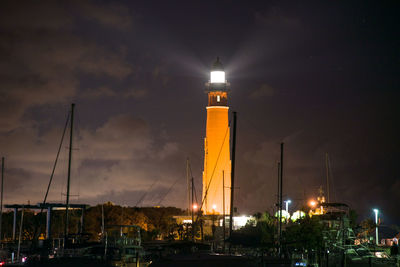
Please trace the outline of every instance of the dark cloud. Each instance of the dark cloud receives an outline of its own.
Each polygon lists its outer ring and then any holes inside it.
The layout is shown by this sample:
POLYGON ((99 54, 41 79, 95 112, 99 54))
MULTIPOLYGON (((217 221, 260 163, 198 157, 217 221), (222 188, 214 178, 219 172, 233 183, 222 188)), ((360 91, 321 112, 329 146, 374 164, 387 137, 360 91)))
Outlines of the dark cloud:
MULTIPOLYGON (((131 74, 133 70, 131 65, 125 61, 123 53, 119 51, 111 51, 93 41, 80 36, 76 31, 78 27, 76 17, 71 15, 68 9, 62 4, 56 1, 45 1, 38 4, 27 2, 20 3, 8 2, 0 15, 0 28, 5 35, 0 42, 0 54, 3 59, 0 64, 1 80, 0 93, 1 97, 0 110, 1 126, 0 130, 8 131, 21 125, 24 113, 28 108, 48 104, 64 103, 75 97, 80 84, 80 75, 86 74, 98 77, 105 75, 120 80, 131 74)), ((103 12, 117 18, 118 13, 112 9, 102 8, 103 12)), ((100 6, 93 6, 98 12, 101 8, 100 6)), ((85 8, 90 8, 88 3, 85 8)))
POLYGON ((276 90, 267 84, 262 84, 259 88, 253 91, 249 96, 249 98, 256 99, 262 97, 266 97, 273 96, 275 91, 276 90))
POLYGON ((125 31, 132 29, 133 23, 132 15, 126 7, 126 6, 115 3, 104 3, 101 5, 94 1, 86 1, 82 2, 80 1, 76 1, 77 9, 83 18, 88 20, 92 20, 104 26, 109 27, 112 29, 124 30, 125 31))
POLYGON ((273 6, 263 13, 257 12, 256 11, 254 16, 256 23, 264 27, 271 29, 281 29, 298 30, 303 26, 300 20, 290 14, 285 13, 283 9, 278 6, 273 6))

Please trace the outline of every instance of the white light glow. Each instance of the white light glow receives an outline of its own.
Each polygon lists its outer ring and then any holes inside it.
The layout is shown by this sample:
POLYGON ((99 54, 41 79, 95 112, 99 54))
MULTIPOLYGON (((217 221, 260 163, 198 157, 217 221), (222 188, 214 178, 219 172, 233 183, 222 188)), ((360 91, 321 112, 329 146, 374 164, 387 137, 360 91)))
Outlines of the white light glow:
POLYGON ((225 83, 225 72, 223 71, 212 71, 211 73, 211 77, 210 82, 213 83, 225 83))
POLYGON ((291 220, 294 221, 298 220, 299 219, 303 218, 307 215, 302 211, 298 210, 299 211, 294 212, 292 216, 291 215, 291 220))
POLYGON ((212 206, 213 211, 214 210, 218 207, 214 204, 212 206))
MULTIPOLYGON (((290 213, 286 212, 286 210, 281 210, 281 218, 285 219, 290 218, 290 213)), ((275 214, 275 217, 279 217, 279 212, 278 210, 275 214)))
POLYGON ((239 217, 240 216, 233 217, 233 225, 235 230, 240 229, 242 227, 244 227, 251 218, 251 216, 246 216, 244 215, 239 217))

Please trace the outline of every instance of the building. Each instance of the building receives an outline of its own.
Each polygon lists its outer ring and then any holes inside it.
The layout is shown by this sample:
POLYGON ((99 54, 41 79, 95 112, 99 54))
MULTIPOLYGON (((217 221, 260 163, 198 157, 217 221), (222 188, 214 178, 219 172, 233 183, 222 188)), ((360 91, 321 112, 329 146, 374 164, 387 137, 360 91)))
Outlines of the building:
POLYGON ((229 214, 230 210, 230 194, 231 176, 230 143, 230 131, 228 117, 228 113, 229 109, 228 104, 229 83, 225 80, 225 71, 218 57, 216 61, 213 65, 210 75, 210 80, 206 85, 206 92, 208 96, 206 131, 206 136, 204 140, 205 155, 204 158, 203 184, 203 201, 202 210, 204 215, 217 214, 229 214))

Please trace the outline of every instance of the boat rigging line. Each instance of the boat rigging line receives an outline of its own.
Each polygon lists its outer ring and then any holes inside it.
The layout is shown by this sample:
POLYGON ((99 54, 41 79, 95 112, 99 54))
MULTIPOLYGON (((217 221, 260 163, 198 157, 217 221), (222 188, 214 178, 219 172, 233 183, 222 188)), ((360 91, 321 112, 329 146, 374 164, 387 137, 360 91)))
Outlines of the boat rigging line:
MULTIPOLYGON (((200 206, 199 209, 200 211, 202 208, 208 193, 209 188, 213 179, 217 165, 219 159, 227 136, 227 134, 229 130, 229 125, 226 130, 224 138, 219 151, 218 156, 216 160, 210 180, 206 187, 205 193, 200 206)), ((199 216, 199 214, 196 219, 197 222, 199 216)), ((230 125, 230 120, 229 123, 230 125)))
POLYGON ((55 161, 53 166, 52 171, 48 185, 44 199, 42 203, 41 212, 43 211, 43 206, 46 204, 48 195, 52 182, 57 164, 62 146, 65 135, 67 129, 70 116, 70 112, 68 112, 68 113, 65 125, 61 139, 57 153, 55 161))
POLYGON ((180 177, 179 176, 169 188, 167 191, 157 204, 157 206, 160 206, 161 203, 170 192, 174 186, 175 186, 178 181, 179 181, 180 177))
POLYGON ((330 158, 328 153, 326 153, 326 163, 327 181, 328 200, 328 204, 330 201, 330 192, 334 191, 333 192, 333 196, 334 200, 332 201, 336 202, 337 201, 337 197, 335 188, 334 179, 332 171, 331 163, 330 158), (330 189, 330 185, 332 185, 332 189, 330 189))
POLYGON ((154 181, 148 189, 149 190, 146 190, 142 196, 137 202, 134 207, 138 207, 138 206, 144 199, 148 193, 158 181, 157 179, 156 181, 154 181))
MULTIPOLYGON (((39 215, 42 215, 44 209, 45 203, 46 205, 48 195, 52 182, 56 168, 61 150, 65 135, 68 125, 70 116, 70 112, 68 112, 67 117, 62 135, 58 149, 56 156, 55 162, 54 162, 52 170, 47 188, 40 210, 39 215)), ((35 231, 34 236, 33 234, 35 241, 38 237, 38 228, 40 227, 37 216, 35 216, 35 231)))

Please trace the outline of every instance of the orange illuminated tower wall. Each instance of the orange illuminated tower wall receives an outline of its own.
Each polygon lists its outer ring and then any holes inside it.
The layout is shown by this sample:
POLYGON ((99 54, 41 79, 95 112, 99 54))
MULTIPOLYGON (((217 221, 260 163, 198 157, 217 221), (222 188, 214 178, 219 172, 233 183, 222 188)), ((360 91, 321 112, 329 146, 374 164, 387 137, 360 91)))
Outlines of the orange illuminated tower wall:
POLYGON ((229 107, 227 106, 228 88, 229 84, 225 81, 225 73, 218 58, 212 68, 210 81, 207 85, 208 102, 207 111, 206 136, 204 142, 205 152, 203 178, 203 203, 202 210, 204 214, 229 214, 230 210, 230 196, 231 174, 230 145, 229 147, 230 131, 228 119, 228 113, 229 107))

